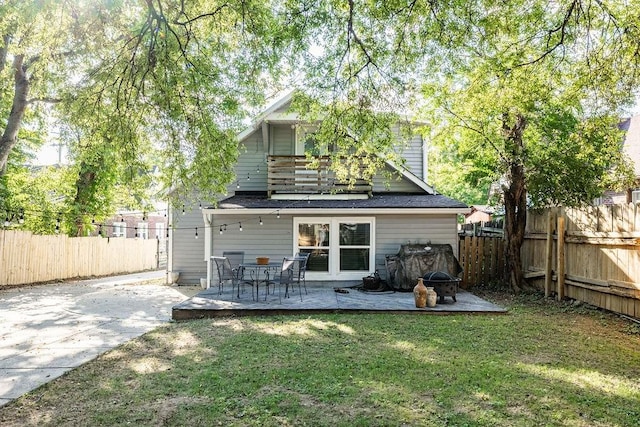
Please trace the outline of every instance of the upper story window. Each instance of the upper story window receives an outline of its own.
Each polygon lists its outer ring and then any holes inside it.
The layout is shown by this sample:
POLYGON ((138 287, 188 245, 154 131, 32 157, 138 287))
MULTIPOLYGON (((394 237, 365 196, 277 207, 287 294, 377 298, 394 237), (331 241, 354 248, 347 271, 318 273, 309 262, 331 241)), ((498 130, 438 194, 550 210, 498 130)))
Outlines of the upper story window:
POLYGON ((327 146, 319 144, 315 136, 318 129, 317 125, 299 124, 295 126, 295 155, 304 155, 308 153, 313 156, 324 156, 329 154, 332 150, 332 145, 327 146))

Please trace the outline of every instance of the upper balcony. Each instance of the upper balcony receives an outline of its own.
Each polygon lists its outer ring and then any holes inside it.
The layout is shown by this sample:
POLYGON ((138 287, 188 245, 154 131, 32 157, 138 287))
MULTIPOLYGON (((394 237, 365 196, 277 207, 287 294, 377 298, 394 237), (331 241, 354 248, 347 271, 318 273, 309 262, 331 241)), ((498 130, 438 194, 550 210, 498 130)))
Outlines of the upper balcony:
POLYGON ((295 156, 276 156, 272 155, 267 158, 268 171, 267 188, 269 198, 293 198, 314 196, 318 195, 330 197, 329 195, 342 195, 346 197, 353 197, 364 198, 369 197, 372 190, 372 184, 364 179, 357 179, 352 186, 345 182, 337 181, 334 172, 329 169, 330 163, 330 158, 326 156, 318 157, 317 168, 308 168, 312 161, 303 155, 295 156))

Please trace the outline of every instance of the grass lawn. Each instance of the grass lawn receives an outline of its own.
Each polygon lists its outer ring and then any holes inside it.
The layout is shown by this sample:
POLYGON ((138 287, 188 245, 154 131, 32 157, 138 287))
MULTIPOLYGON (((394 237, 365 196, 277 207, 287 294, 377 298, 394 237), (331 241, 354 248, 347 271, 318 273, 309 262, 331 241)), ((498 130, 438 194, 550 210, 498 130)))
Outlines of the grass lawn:
POLYGON ((505 297, 491 292, 482 296, 511 309, 508 315, 458 315, 446 316, 375 314, 224 318, 170 324, 118 348, 1 408, 0 425, 157 426, 161 425, 190 426, 400 426, 404 425, 497 426, 638 426, 640 418, 640 328, 637 324, 588 307, 555 302, 538 296, 505 297))

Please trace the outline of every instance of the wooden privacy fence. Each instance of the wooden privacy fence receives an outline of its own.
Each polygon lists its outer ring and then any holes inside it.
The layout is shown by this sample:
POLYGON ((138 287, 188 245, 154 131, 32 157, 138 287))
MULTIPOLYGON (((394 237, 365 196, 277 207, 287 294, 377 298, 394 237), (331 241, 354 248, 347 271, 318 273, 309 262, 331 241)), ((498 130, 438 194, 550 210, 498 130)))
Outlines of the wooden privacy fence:
POLYGON ((565 296, 619 313, 640 318, 640 205, 620 205, 591 207, 579 209, 557 208, 528 213, 526 238, 522 253, 525 277, 545 291, 547 295, 555 294, 560 299, 565 296))
POLYGON ((463 269, 461 286, 466 289, 470 288, 476 285, 488 283, 493 280, 502 278, 504 269, 504 241, 501 235, 484 236, 472 235, 461 235, 459 243, 459 261, 463 269))
POLYGON ((0 230, 0 286, 27 284, 82 277, 101 276, 142 271, 156 269, 158 265, 158 240, 91 237, 70 237, 63 235, 35 235, 30 232, 10 230, 0 230))

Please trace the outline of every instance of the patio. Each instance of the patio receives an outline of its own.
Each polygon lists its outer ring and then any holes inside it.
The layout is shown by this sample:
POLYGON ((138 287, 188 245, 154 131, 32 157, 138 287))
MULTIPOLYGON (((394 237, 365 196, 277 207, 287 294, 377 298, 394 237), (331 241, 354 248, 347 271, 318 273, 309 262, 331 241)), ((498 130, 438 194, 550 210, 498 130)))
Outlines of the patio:
POLYGON ((297 287, 288 299, 283 297, 280 303, 277 287, 265 300, 264 288, 260 289, 259 301, 252 300, 250 287, 237 299, 232 293, 231 286, 226 286, 223 294, 219 296, 217 288, 212 288, 202 291, 185 301, 172 307, 172 320, 186 320, 234 315, 239 316, 323 313, 373 313, 377 312, 398 313, 410 313, 430 315, 459 314, 463 313, 478 314, 505 314, 508 310, 484 300, 462 289, 457 293, 455 302, 448 296, 443 303, 439 303, 433 308, 416 308, 412 292, 396 292, 392 291, 376 292, 358 290, 360 282, 307 282, 307 295, 302 288, 302 302, 297 287), (342 292, 335 292, 336 287, 342 292))

